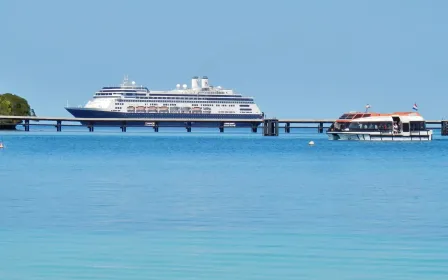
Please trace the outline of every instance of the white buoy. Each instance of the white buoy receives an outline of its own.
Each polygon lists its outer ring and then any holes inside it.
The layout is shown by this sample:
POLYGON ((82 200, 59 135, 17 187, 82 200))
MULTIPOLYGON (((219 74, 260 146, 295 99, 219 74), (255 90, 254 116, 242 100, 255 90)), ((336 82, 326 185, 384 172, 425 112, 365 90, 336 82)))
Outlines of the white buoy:
POLYGON ((309 144, 311 146, 315 145, 314 144, 314 141, 310 141, 309 144))

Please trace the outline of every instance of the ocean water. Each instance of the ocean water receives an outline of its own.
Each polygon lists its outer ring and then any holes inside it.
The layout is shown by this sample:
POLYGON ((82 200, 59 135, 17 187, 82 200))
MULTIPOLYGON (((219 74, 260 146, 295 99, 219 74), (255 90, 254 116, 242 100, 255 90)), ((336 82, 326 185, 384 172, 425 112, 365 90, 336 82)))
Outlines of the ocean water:
POLYGON ((0 133, 6 148, 0 151, 0 279, 238 279, 448 279, 448 138, 437 136, 433 142, 395 143, 345 142, 328 141, 324 134, 305 132, 266 138, 259 134, 224 132, 133 132, 99 131, 95 133, 35 131, 0 133), (311 139, 317 144, 312 147, 306 145, 311 139))

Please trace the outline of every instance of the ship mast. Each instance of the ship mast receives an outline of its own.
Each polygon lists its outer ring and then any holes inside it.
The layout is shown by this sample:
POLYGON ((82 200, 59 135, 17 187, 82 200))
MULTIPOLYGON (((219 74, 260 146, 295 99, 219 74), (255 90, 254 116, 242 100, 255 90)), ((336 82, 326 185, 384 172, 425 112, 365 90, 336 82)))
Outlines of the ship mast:
POLYGON ((128 83, 128 75, 125 75, 123 81, 124 82, 120 85, 122 86, 126 86, 128 83))

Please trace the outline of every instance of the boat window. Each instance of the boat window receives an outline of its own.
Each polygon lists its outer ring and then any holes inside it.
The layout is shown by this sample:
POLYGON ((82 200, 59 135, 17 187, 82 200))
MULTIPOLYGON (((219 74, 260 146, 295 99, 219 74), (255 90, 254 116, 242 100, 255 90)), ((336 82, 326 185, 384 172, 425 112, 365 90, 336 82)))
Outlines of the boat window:
POLYGON ((391 131, 392 129, 392 122, 351 122, 349 126, 349 130, 352 131, 391 131))
POLYGON ((330 128, 331 131, 341 131, 347 128, 348 128, 349 124, 348 122, 336 122, 332 124, 330 128))
POLYGON ((411 121, 410 124, 410 131, 417 131, 426 130, 426 123, 423 121, 411 121))
POLYGON ((409 132, 410 130, 410 124, 408 123, 403 123, 402 126, 403 132, 409 132))
POLYGON ((354 119, 352 118, 356 115, 354 114, 344 114, 338 119, 354 119))

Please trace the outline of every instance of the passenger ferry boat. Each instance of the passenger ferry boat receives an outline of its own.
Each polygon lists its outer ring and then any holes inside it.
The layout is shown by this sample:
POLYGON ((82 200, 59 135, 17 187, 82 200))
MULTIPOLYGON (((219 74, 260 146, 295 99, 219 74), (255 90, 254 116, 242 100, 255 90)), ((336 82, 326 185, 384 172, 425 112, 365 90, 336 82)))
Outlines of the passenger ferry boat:
MULTIPOLYGON (((95 93, 92 99, 83 107, 65 107, 67 111, 77 118, 124 118, 175 119, 197 120, 204 119, 216 119, 218 124, 220 119, 246 119, 252 121, 248 123, 225 123, 224 126, 251 126, 253 120, 262 120, 264 116, 252 97, 246 97, 229 89, 211 86, 206 75, 200 79, 196 76, 191 79, 191 86, 177 84, 176 88, 171 90, 150 90, 146 87, 136 85, 134 81, 130 82, 126 76, 120 86, 104 87, 95 93)), ((151 126, 153 123, 134 122, 127 125, 142 124, 151 126)), ((161 122, 159 126, 165 125, 170 126, 174 123, 161 122)), ((193 123, 192 126, 199 126, 204 123, 193 123)), ((103 124, 114 124, 112 122, 103 124)))
POLYGON ((336 120, 326 132, 330 140, 350 140, 373 141, 432 141, 433 131, 426 128, 426 123, 423 117, 418 112, 397 112, 385 114, 365 112, 350 112, 344 114, 337 120, 336 120))

